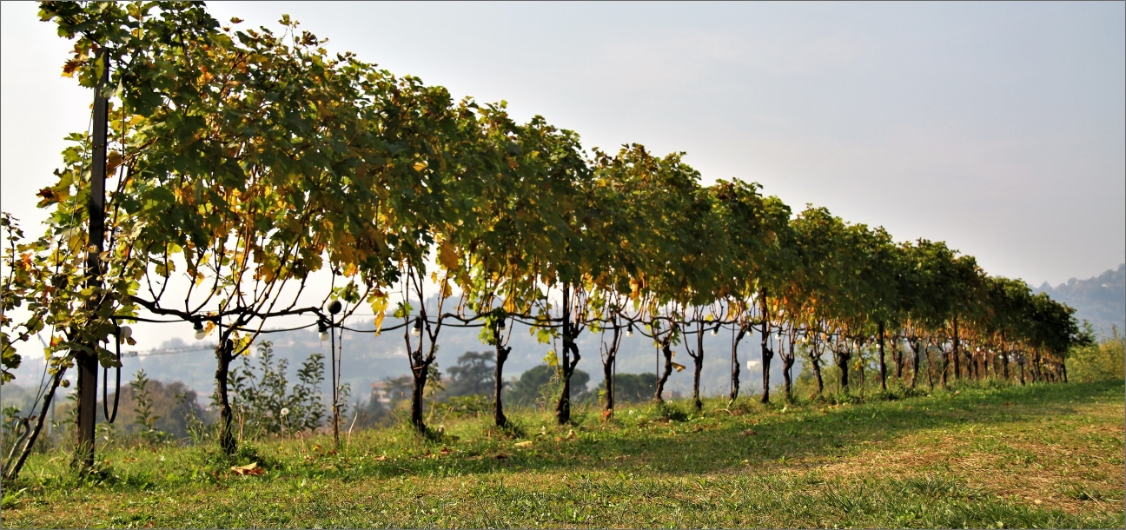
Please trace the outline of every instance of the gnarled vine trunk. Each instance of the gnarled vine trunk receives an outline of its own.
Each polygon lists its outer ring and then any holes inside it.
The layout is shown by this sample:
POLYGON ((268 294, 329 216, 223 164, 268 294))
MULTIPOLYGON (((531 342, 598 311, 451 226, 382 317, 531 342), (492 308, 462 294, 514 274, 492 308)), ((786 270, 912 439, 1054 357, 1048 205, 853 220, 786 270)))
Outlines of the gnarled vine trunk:
MULTIPOLYGON (((19 449, 19 453, 14 462, 9 460, 5 462, 3 478, 9 481, 14 480, 18 475, 31 450, 35 443, 47 417, 53 399, 66 371, 66 367, 62 365, 52 377, 51 384, 46 394, 34 427, 30 431, 25 438, 22 445, 19 449)), ((19 444, 13 447, 14 450, 19 444)))
POLYGON ((739 395, 740 375, 740 368, 737 353, 738 344, 745 336, 747 328, 741 324, 732 343, 731 350, 731 363, 732 368, 731 375, 731 383, 730 398, 731 402, 735 401, 739 395))
POLYGON ((885 333, 884 324, 881 320, 878 325, 878 345, 880 377, 880 384, 882 392, 887 392, 886 380, 887 374, 885 355, 885 344, 884 335, 885 333))
POLYGON ((896 379, 902 387, 903 381, 904 357, 902 349, 893 336, 892 346, 893 348, 893 358, 896 368, 896 379))
POLYGON ((423 416, 424 406, 424 401, 423 397, 427 380, 428 374, 429 363, 421 358, 421 353, 418 354, 415 365, 412 369, 413 383, 411 401, 411 414, 410 418, 412 426, 420 433, 426 433, 426 428, 423 416))
POLYGON ((844 350, 839 352, 837 348, 833 349, 835 359, 837 365, 840 370, 840 383, 842 392, 847 393, 849 385, 848 365, 851 358, 851 354, 846 343, 844 350))
POLYGON ((782 357, 783 366, 784 392, 787 403, 793 403, 793 393, 792 368, 795 362, 795 341, 790 339, 789 346, 789 352, 787 355, 781 347, 778 354, 782 357))
POLYGON ((671 342, 674 331, 670 329, 665 339, 660 340, 661 352, 664 358, 665 364, 664 368, 658 379, 655 394, 655 399, 658 404, 665 403, 662 396, 665 385, 673 370, 672 363, 672 357, 671 342))
POLYGON ((769 403, 770 399, 770 365, 774 352, 768 347, 769 332, 769 328, 768 324, 764 322, 763 326, 763 330, 760 348, 761 348, 763 391, 760 401, 763 403, 769 403))
POLYGON ((765 404, 770 402, 770 364, 773 356, 773 352, 768 346, 768 342, 770 334, 770 328, 769 319, 767 314, 766 295, 764 291, 760 293, 760 303, 762 322, 761 352, 762 362, 763 394, 760 401, 765 404))
POLYGON ((605 417, 609 418, 613 414, 614 406, 614 383, 613 364, 615 361, 614 354, 612 353, 607 356, 607 360, 603 364, 603 374, 606 388, 605 389, 604 411, 605 417))
MULTIPOLYGON (((960 345, 958 319, 956 315, 953 318, 953 350, 954 374, 956 379, 960 379, 961 375, 959 369, 960 345)), ((944 378, 945 376, 945 369, 944 371, 944 378)))
POLYGON ((493 336, 495 343, 496 357, 494 381, 494 421, 496 426, 504 428, 507 424, 507 418, 503 411, 502 397, 503 383, 503 367, 511 351, 511 347, 504 346, 501 339, 501 334, 498 326, 494 326, 493 332, 493 336))
POLYGON ((228 389, 229 366, 233 359, 233 341, 224 338, 216 349, 217 369, 215 375, 217 400, 220 408, 219 429, 219 443, 224 454, 231 455, 237 450, 237 442, 233 430, 233 413, 230 405, 228 389))
POLYGON ((689 349, 688 352, 694 363, 693 386, 693 402, 694 406, 697 411, 702 410, 702 402, 700 396, 700 380, 702 371, 704 351, 703 345, 704 339, 704 328, 702 322, 697 322, 697 349, 695 353, 689 349))
POLYGON ((578 331, 577 326, 571 322, 571 311, 572 289, 570 283, 565 283, 563 289, 563 323, 562 327, 563 343, 563 349, 560 367, 562 378, 562 388, 556 407, 556 415, 557 423, 561 425, 568 423, 571 415, 570 380, 577 364, 581 358, 576 342, 578 331))
POLYGON ((913 340, 908 340, 914 354, 913 359, 913 370, 911 384, 911 388, 917 388, 921 361, 921 354, 920 350, 922 347, 920 343, 922 341, 918 338, 914 338, 913 340))
POLYGON ((810 358, 810 362, 817 384, 816 396, 821 397, 824 391, 824 384, 821 369, 821 355, 811 351, 810 358))

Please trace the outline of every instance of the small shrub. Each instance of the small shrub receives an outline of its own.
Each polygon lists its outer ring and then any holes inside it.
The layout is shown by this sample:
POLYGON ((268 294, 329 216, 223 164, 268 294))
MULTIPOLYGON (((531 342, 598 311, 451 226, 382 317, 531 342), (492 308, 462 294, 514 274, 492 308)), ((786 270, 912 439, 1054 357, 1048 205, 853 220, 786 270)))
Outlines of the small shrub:
MULTIPOLYGON (((134 411, 136 416, 134 421, 140 429, 137 435, 149 445, 165 441, 170 438, 169 434, 155 428, 154 424, 159 417, 153 413, 152 405, 153 401, 148 389, 149 380, 143 369, 139 370, 129 384, 132 392, 133 399, 136 404, 134 411)), ((113 435, 111 431, 107 436, 113 435)))
POLYGON ((6 459, 13 444, 22 430, 21 419, 19 416, 20 410, 17 406, 8 406, 3 408, 2 413, 3 416, 2 437, 3 444, 0 449, 6 459))
POLYGON ((1112 336, 1103 340, 1101 343, 1072 349, 1066 361, 1069 378, 1075 381, 1084 382, 1108 380, 1123 380, 1126 363, 1126 351, 1123 338, 1115 325, 1112 329, 1112 336))
MULTIPOLYGON (((320 387, 324 380, 324 355, 315 352, 309 356, 297 373, 299 383, 290 388, 286 375, 288 364, 284 358, 275 363, 271 342, 265 341, 258 344, 258 367, 252 367, 248 357, 243 357, 243 366, 232 369, 228 379, 231 396, 231 407, 238 422, 241 438, 254 439, 264 435, 277 435, 315 429, 321 425, 328 412, 322 398, 320 387)), ((342 401, 346 403, 348 390, 345 386, 340 393, 342 401)), ((346 407, 341 407, 342 417, 346 407)))

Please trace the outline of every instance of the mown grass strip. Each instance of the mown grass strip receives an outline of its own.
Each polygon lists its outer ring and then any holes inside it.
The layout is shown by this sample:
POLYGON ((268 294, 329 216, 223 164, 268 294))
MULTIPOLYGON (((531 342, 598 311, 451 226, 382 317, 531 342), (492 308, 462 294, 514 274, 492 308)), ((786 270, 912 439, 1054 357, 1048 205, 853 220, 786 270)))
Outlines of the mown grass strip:
POLYGON ((18 484, 5 485, 4 526, 190 526, 531 527, 546 526, 655 527, 659 526, 1112 527, 1123 527, 1123 386, 1122 382, 991 388, 964 387, 923 397, 838 405, 815 403, 781 406, 742 405, 732 410, 722 400, 709 400, 700 414, 676 404, 662 411, 648 405, 620 409, 614 421, 600 422, 597 411, 580 411, 574 426, 554 426, 548 413, 516 413, 516 427, 500 431, 481 418, 446 422, 443 436, 427 440, 402 427, 354 433, 340 450, 333 450, 329 437, 249 443, 235 460, 225 460, 209 448, 156 447, 104 452, 100 475, 82 482, 68 471, 66 454, 36 455, 18 484), (265 476, 235 476, 228 467, 253 461, 267 468, 265 476))

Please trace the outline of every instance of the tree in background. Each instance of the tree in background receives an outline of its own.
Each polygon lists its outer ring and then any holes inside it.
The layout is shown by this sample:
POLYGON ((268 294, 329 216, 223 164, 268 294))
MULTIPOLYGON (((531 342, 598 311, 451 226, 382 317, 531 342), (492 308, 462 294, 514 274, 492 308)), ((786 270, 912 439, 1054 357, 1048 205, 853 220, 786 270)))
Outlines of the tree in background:
MULTIPOLYGON (((167 382, 147 380, 144 387, 149 399, 149 410, 153 420, 148 428, 171 435, 178 439, 189 439, 193 419, 208 424, 214 421, 213 416, 200 405, 198 394, 179 381, 167 382)), ((118 398, 113 393, 109 393, 109 401, 118 401, 119 411, 115 424, 119 426, 119 434, 132 435, 139 432, 139 424, 146 423, 135 410, 140 407, 133 392, 126 390, 118 398)))
POLYGON ((488 395, 493 391, 495 384, 495 354, 491 352, 478 352, 468 351, 458 357, 456 365, 445 370, 451 377, 442 394, 443 398, 472 395, 488 395))
MULTIPOLYGON (((616 376, 615 386, 616 400, 621 404, 639 403, 651 400, 656 388, 657 376, 652 373, 632 374, 619 372, 616 376)), ((606 381, 602 381, 595 390, 596 394, 606 391, 606 381)))
MULTIPOLYGON (((553 402, 557 402, 559 393, 563 390, 562 380, 557 368, 545 364, 536 366, 522 373, 520 377, 512 383, 506 394, 508 401, 516 405, 525 407, 538 406, 546 408, 553 402)), ((577 370, 572 374, 575 388, 582 389, 573 396, 576 402, 588 399, 590 394, 585 388, 590 379, 590 375, 583 370, 577 370)))

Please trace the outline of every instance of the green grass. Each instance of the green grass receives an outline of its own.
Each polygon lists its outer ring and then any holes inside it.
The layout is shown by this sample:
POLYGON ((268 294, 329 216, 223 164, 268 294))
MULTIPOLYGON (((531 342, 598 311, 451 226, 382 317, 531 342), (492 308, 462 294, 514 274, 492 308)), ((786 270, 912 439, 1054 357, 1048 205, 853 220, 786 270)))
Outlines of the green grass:
POLYGON ((68 456, 60 452, 33 456, 16 484, 4 484, 3 527, 147 526, 168 527, 300 526, 487 527, 585 526, 606 527, 848 527, 1123 527, 1123 486, 1124 386, 1119 382, 992 388, 964 387, 927 396, 830 405, 762 406, 749 400, 728 411, 724 400, 708 400, 702 415, 679 403, 662 412, 650 405, 621 407, 613 421, 602 422, 597 410, 579 410, 573 426, 554 426, 548 413, 513 413, 517 428, 499 431, 486 418, 447 421, 444 434, 428 440, 402 428, 356 432, 335 452, 330 437, 246 443, 241 454, 228 461, 207 448, 164 447, 101 451, 98 473, 81 480, 67 469, 68 456), (228 468, 256 461, 268 470, 264 476, 236 476, 228 468))

